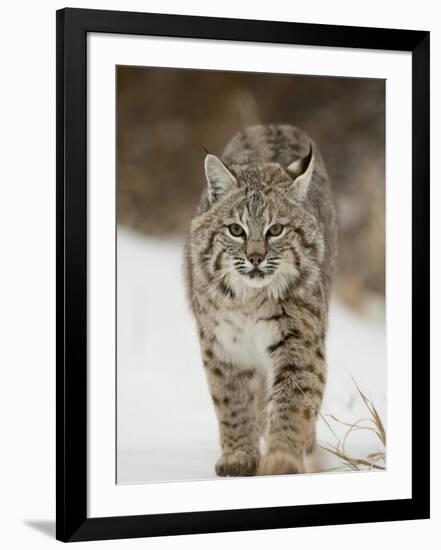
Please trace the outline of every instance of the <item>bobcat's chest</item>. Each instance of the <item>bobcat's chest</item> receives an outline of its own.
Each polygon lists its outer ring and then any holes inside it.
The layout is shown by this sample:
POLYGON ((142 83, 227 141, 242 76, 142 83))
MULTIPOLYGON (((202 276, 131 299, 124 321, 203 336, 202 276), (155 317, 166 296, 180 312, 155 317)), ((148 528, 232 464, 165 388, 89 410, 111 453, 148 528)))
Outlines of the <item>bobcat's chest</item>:
POLYGON ((246 314, 231 311, 223 315, 219 315, 214 333, 214 351, 219 359, 243 368, 266 368, 270 366, 271 362, 267 348, 280 338, 278 324, 273 321, 267 321, 264 314, 257 312, 253 314, 246 314))

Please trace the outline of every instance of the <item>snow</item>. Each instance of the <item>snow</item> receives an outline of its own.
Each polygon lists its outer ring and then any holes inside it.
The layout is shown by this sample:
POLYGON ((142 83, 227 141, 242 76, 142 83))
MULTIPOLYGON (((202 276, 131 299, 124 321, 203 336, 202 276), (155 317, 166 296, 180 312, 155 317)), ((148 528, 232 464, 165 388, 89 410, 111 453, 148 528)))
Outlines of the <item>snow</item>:
MULTIPOLYGON (((214 464, 219 455, 217 425, 202 366, 194 321, 187 303, 183 278, 183 244, 181 240, 147 238, 118 226, 117 240, 117 483, 133 483, 214 478, 214 464)), ((385 422, 386 399, 385 325, 383 303, 372 301, 369 315, 362 318, 334 299, 331 307, 328 342, 328 381, 322 408, 322 415, 331 414, 343 421, 351 423, 369 415, 358 393, 351 377, 374 403, 385 422)), ((347 448, 356 456, 363 457, 379 450, 377 439, 371 432, 364 430, 351 435, 347 448)), ((331 454, 318 447, 307 461, 308 472, 324 471, 340 464, 331 454)), ((319 419, 317 429, 318 442, 335 444, 336 438, 323 419, 319 419)), ((345 434, 345 427, 328 418, 338 438, 345 434)))

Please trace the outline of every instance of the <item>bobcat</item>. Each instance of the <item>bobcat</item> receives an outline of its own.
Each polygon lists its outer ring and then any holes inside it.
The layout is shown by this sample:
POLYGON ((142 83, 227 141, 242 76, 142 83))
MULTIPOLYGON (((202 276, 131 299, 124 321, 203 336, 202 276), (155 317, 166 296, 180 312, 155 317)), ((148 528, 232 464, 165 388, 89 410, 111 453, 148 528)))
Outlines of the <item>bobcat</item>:
POLYGON ((315 423, 324 392, 326 376, 325 342, 329 300, 336 262, 337 236, 336 216, 329 178, 316 145, 304 132, 290 125, 260 125, 244 129, 231 139, 220 158, 207 152, 204 163, 206 184, 196 215, 192 221, 186 255, 188 292, 198 328, 203 361, 219 425, 222 454, 214 467, 218 476, 232 476, 304 473, 304 453, 311 451, 315 442, 315 423), (265 454, 260 453, 262 437, 265 454))

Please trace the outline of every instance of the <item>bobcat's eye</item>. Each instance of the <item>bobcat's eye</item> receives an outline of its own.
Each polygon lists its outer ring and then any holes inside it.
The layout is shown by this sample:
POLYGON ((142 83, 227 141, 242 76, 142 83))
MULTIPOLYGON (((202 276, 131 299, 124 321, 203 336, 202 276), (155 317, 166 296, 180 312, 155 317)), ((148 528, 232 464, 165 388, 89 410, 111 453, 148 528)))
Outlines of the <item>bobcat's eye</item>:
POLYGON ((239 237, 243 236, 245 232, 244 231, 242 227, 238 224, 234 223, 228 226, 230 233, 235 237, 239 237))
POLYGON ((273 224, 269 229, 268 228, 267 235, 276 237, 277 236, 281 235, 283 228, 282 224, 278 223, 275 223, 277 224, 273 224))

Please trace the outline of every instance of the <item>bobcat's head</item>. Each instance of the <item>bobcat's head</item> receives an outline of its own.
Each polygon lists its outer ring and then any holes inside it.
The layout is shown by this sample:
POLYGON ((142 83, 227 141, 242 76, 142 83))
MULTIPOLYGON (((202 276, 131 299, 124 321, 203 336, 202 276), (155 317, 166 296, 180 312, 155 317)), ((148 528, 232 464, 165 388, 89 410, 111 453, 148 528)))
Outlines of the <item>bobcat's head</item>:
POLYGON ((324 252, 323 237, 315 217, 304 207, 314 170, 314 148, 312 144, 308 154, 285 168, 275 163, 253 163, 243 166, 227 166, 214 154, 207 154, 205 161, 205 174, 207 182, 207 207, 205 212, 192 221, 192 262, 198 265, 209 289, 216 289, 227 295, 239 297, 249 295, 250 288, 260 289, 265 287, 270 295, 277 299, 290 292, 312 285, 317 279, 324 252))

